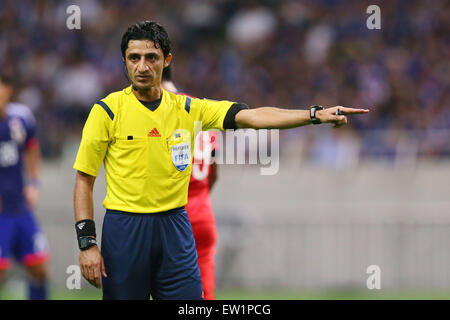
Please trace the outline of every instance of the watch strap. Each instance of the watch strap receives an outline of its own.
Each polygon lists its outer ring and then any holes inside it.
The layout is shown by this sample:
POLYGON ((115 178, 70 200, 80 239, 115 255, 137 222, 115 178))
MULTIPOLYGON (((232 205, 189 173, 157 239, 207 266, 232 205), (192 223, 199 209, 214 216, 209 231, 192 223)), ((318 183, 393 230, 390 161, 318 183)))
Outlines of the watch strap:
POLYGON ((79 237, 78 240, 79 249, 83 251, 88 249, 93 246, 98 244, 96 239, 89 236, 81 236, 83 237, 79 237))
POLYGON ((323 110, 324 108, 323 106, 317 105, 312 105, 310 109, 310 118, 313 124, 321 124, 322 122, 316 116, 316 112, 319 110, 323 110))

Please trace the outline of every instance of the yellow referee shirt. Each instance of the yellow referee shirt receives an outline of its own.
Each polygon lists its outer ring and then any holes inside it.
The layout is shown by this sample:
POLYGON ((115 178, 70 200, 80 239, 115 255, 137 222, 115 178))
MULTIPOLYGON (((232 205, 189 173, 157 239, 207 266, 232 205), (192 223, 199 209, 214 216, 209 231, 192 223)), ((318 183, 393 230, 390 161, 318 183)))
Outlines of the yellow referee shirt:
POLYGON ((214 129, 223 130, 224 119, 233 102, 191 98, 183 95, 177 95, 163 90, 160 106, 153 111, 143 105, 134 95, 130 86, 121 91, 112 93, 94 105, 85 124, 80 145, 74 166, 75 169, 96 177, 103 162, 106 174, 107 191, 103 206, 108 209, 137 213, 152 213, 165 211, 183 206, 187 203, 188 187, 191 171, 191 162, 195 139, 194 133, 194 125, 201 121, 201 127, 195 128, 195 131, 214 129))

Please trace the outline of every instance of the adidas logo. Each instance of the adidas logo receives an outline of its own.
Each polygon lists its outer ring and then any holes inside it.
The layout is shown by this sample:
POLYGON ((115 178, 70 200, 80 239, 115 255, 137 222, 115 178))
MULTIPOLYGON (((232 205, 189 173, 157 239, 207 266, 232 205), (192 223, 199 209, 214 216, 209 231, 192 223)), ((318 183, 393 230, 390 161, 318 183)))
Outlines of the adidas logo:
POLYGON ((151 130, 148 134, 149 137, 161 137, 161 136, 157 129, 155 128, 152 129, 154 130, 151 130))
POLYGON ((83 222, 77 225, 77 226, 81 231, 83 227, 84 227, 85 223, 86 222, 83 222))

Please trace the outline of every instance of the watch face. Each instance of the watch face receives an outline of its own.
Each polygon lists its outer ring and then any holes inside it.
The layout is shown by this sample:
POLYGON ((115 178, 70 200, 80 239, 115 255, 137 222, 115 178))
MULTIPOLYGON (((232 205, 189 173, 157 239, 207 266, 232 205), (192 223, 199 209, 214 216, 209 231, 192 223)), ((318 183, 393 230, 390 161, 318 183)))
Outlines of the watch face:
POLYGON ((89 240, 86 238, 82 238, 80 241, 80 245, 83 249, 85 247, 89 244, 89 240))
POLYGON ((83 237, 79 239, 79 245, 80 249, 86 249, 92 246, 97 244, 96 240, 88 237, 83 237))

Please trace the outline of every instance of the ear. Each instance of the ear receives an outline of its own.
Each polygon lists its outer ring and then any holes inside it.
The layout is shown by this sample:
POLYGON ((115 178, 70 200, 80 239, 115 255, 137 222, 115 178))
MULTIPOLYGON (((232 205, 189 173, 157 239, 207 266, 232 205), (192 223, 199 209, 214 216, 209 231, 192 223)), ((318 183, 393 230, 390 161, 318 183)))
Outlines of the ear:
POLYGON ((164 62, 164 68, 168 67, 170 64, 172 58, 172 54, 170 52, 165 59, 164 62))

